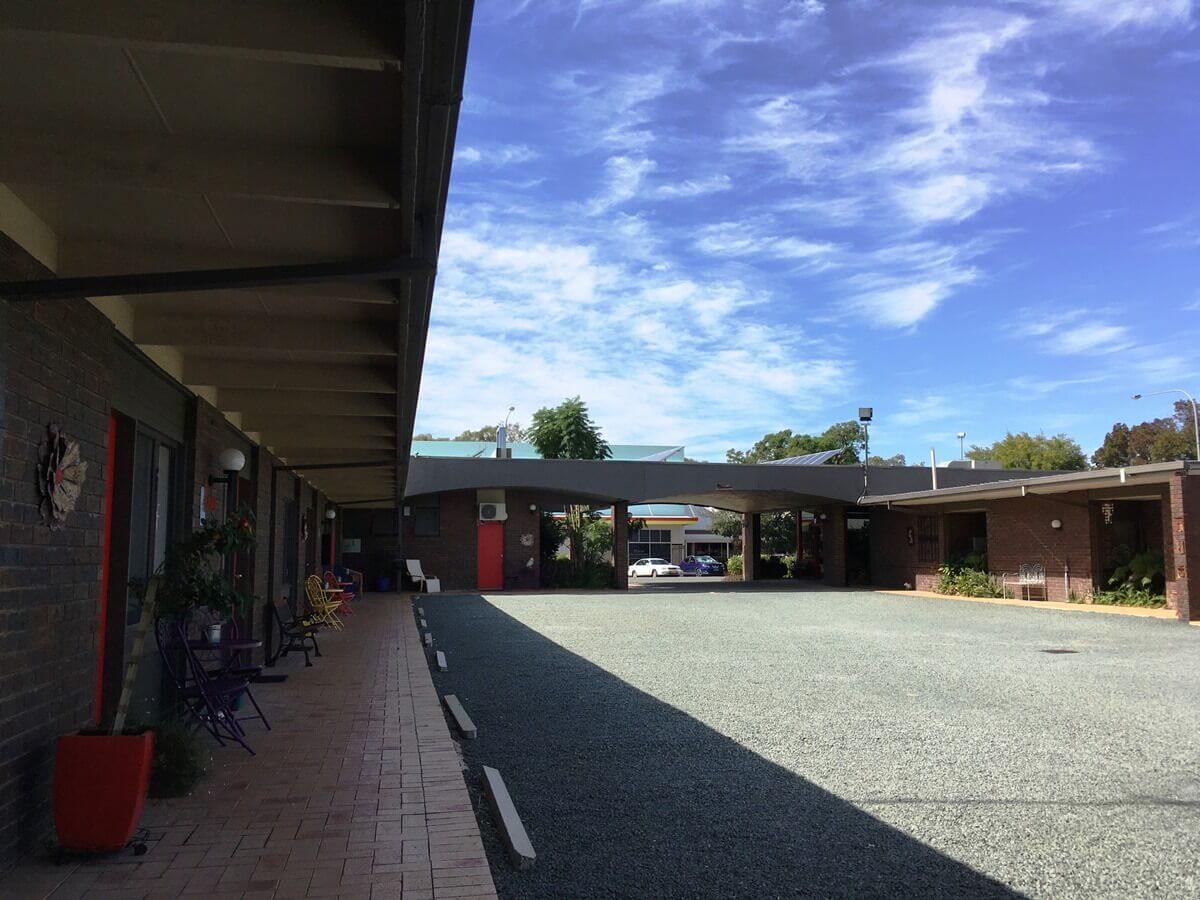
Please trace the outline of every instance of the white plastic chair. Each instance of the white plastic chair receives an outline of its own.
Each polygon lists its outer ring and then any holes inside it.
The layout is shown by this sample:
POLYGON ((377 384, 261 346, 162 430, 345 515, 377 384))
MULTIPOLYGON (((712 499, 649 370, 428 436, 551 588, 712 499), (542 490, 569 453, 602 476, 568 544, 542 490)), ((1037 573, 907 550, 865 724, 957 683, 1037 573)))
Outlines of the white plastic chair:
POLYGON ((421 590, 427 592, 437 592, 440 588, 440 580, 434 576, 428 576, 423 573, 420 561, 413 559, 406 559, 406 566, 409 577, 420 585, 421 590))

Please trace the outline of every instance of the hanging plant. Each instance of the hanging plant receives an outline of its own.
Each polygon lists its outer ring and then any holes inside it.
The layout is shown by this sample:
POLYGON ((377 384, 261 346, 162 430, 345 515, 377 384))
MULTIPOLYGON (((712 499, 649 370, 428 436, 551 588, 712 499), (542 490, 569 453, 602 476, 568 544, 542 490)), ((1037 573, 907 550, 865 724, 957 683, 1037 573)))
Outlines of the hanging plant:
POLYGON ((54 530, 62 528, 68 514, 75 509, 86 477, 87 463, 82 459, 78 441, 68 440, 60 426, 51 423, 47 428, 47 435, 39 447, 38 486, 41 497, 40 511, 47 525, 54 530))
POLYGON ((221 616, 243 612, 254 598, 236 590, 222 569, 221 562, 229 553, 251 551, 254 546, 254 517, 248 508, 244 507, 223 521, 211 523, 169 547, 158 574, 157 611, 167 614, 184 615, 196 608, 204 607, 221 616))

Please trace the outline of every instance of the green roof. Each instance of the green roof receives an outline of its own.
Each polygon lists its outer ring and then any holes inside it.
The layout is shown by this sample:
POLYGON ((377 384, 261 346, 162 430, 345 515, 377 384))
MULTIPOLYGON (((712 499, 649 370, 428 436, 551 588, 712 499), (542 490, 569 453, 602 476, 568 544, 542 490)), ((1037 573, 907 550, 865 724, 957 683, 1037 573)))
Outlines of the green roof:
MULTIPOLYGON (((420 440, 412 442, 411 454, 416 456, 462 458, 490 458, 494 457, 495 441, 452 441, 420 440)), ((684 447, 674 445, 635 445, 614 444, 610 446, 613 460, 642 460, 652 456, 664 456, 666 461, 680 462, 684 461, 684 447)), ((509 443, 513 459, 538 459, 540 455, 531 443, 509 443)))

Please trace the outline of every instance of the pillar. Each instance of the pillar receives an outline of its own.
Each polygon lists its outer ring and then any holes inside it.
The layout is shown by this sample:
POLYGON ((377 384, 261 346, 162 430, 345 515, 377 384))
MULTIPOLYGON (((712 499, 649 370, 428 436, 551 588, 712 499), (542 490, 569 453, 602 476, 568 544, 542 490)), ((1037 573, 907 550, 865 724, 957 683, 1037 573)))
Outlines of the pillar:
POLYGON ((742 544, 743 572, 743 581, 753 581, 757 579, 761 552, 761 515, 757 513, 743 513, 742 544))
POLYGON ((612 553, 614 564, 614 587, 619 590, 627 590, 629 586, 628 573, 629 558, 628 553, 628 504, 624 502, 616 502, 613 506, 613 544, 612 553))
POLYGON ((1170 533, 1166 535, 1164 556, 1168 595, 1173 602, 1178 620, 1185 621, 1200 621, 1200 479, 1181 472, 1173 477, 1170 484, 1170 533))
POLYGON ((822 579, 824 583, 833 586, 845 586, 847 582, 847 542, 845 508, 840 505, 830 505, 822 508, 819 514, 824 516, 821 523, 823 575, 822 579))

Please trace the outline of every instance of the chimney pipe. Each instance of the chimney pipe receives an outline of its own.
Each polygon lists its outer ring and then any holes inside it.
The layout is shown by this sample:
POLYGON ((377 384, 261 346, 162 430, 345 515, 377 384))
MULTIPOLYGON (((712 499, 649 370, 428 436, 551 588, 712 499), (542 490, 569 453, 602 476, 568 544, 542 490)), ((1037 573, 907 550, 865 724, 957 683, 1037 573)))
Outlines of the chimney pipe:
POLYGON ((936 490, 938 489, 937 466, 935 449, 931 447, 930 452, 930 458, 932 482, 932 489, 936 490))

